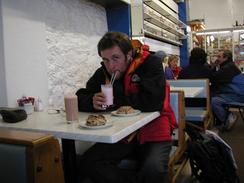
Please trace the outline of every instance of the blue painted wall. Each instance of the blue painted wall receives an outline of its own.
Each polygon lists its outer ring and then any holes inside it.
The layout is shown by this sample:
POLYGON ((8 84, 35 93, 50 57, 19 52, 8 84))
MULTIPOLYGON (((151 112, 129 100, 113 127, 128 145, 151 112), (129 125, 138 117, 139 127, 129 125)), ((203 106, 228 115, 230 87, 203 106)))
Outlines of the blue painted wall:
POLYGON ((108 30, 111 31, 118 31, 123 32, 131 36, 131 22, 130 17, 131 19, 130 5, 126 4, 122 4, 122 5, 106 8, 107 20, 108 26, 108 30))
MULTIPOLYGON (((183 44, 180 48, 180 56, 181 62, 180 64, 182 68, 183 66, 183 68, 187 66, 189 62, 188 46, 187 39, 183 39, 185 40, 182 40, 182 44, 183 44)), ((183 23, 187 24, 187 14, 186 3, 185 1, 182 3, 178 3, 179 9, 179 18, 183 23)), ((185 29, 185 33, 186 35, 186 31, 185 29)))

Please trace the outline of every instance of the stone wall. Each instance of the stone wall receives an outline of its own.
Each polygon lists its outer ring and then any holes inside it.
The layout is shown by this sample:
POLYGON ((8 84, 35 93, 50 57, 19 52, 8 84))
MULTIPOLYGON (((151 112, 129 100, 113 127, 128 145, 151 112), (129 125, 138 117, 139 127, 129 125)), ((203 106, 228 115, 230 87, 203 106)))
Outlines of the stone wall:
POLYGON ((48 81, 49 99, 49 105, 52 105, 56 107, 63 107, 63 94, 70 92, 74 92, 79 88, 85 86, 86 82, 95 70, 101 64, 97 52, 97 44, 102 35, 107 31, 106 10, 101 6, 87 1, 81 0, 44 0, 45 4, 45 18, 46 32, 47 54, 48 81))

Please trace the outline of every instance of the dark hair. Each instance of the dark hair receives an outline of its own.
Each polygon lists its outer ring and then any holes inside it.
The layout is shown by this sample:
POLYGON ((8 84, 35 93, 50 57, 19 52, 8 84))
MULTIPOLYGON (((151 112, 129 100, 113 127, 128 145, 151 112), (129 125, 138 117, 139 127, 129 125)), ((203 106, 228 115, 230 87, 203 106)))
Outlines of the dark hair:
POLYGON ((232 61, 232 52, 229 50, 225 49, 221 49, 220 51, 219 49, 219 52, 223 52, 223 56, 227 58, 227 61, 232 61))
POLYGON ((123 55, 127 55, 130 50, 134 50, 133 49, 131 42, 131 41, 127 35, 123 33, 119 32, 107 32, 101 39, 98 44, 97 47, 99 56, 101 56, 101 51, 108 49, 114 46, 118 46, 122 51, 125 54, 123 55))
POLYGON ((153 54, 162 60, 160 61, 163 61, 167 55, 166 52, 165 52, 161 50, 154 53, 156 54, 153 54))
POLYGON ((191 52, 189 63, 192 64, 199 64, 204 65, 206 63, 207 59, 207 55, 205 51, 201 48, 193 48, 191 52))

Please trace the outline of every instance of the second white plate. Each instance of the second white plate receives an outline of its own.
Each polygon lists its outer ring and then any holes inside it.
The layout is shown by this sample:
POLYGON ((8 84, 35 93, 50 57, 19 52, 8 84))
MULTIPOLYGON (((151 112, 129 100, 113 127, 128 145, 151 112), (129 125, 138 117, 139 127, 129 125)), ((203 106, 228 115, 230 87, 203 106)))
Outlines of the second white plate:
POLYGON ((86 125, 86 122, 81 122, 79 125, 80 127, 90 129, 99 129, 111 127, 113 124, 113 122, 112 121, 108 121, 108 123, 107 121, 105 125, 95 126, 90 126, 86 125))
POLYGON ((133 113, 125 114, 118 114, 117 111, 112 111, 111 114, 115 116, 125 117, 134 116, 139 114, 142 112, 139 110, 134 110, 134 112, 133 113))

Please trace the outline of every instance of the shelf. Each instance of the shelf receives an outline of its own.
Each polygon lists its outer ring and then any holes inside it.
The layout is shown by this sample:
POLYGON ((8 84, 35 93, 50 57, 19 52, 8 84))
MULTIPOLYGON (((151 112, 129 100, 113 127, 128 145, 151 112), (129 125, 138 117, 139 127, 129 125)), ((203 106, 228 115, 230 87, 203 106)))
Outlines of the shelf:
POLYGON ((160 50, 164 50, 166 53, 167 54, 179 55, 180 53, 179 46, 177 45, 171 44, 173 43, 168 43, 167 41, 163 41, 158 39, 153 38, 149 36, 133 36, 132 39, 135 39, 140 41, 144 44, 148 45, 150 49, 150 51, 155 52, 159 51, 160 50))
POLYGON ((186 38, 183 27, 186 26, 182 22, 178 20, 175 13, 175 17, 168 12, 167 12, 169 8, 162 3, 158 0, 145 0, 141 1, 132 1, 131 7, 132 23, 132 37, 145 37, 153 39, 163 43, 167 43, 169 45, 176 46, 178 47, 182 45, 181 40, 186 38), (159 6, 162 5, 162 7, 159 6))
POLYGON ((158 40, 167 42, 178 46, 182 45, 183 44, 179 41, 173 39, 173 36, 171 39, 168 35, 161 31, 153 28, 147 25, 143 25, 145 26, 144 33, 145 36, 153 38, 158 40), (165 35, 167 36, 164 36, 165 35))
POLYGON ((153 38, 157 40, 164 41, 171 44, 179 46, 182 46, 182 43, 169 39, 158 35, 156 35, 145 30, 145 36, 153 38))
POLYGON ((146 30, 156 35, 158 35, 166 38, 169 39, 176 41, 180 41, 179 37, 177 35, 173 34, 170 32, 166 30, 162 29, 155 25, 149 22, 148 23, 145 19, 144 24, 144 30, 146 30))
POLYGON ((180 36, 180 39, 184 37, 185 35, 185 34, 179 31, 175 30, 175 28, 171 27, 170 26, 166 24, 161 21, 160 22, 161 17, 157 17, 157 19, 148 13, 144 11, 144 21, 145 19, 149 22, 157 26, 170 32, 178 36, 180 36))
POLYGON ((156 2, 156 0, 143 0, 144 4, 148 5, 150 7, 162 15, 165 16, 165 17, 173 22, 183 28, 187 27, 186 26, 184 23, 175 17, 173 16, 159 5, 156 2))

